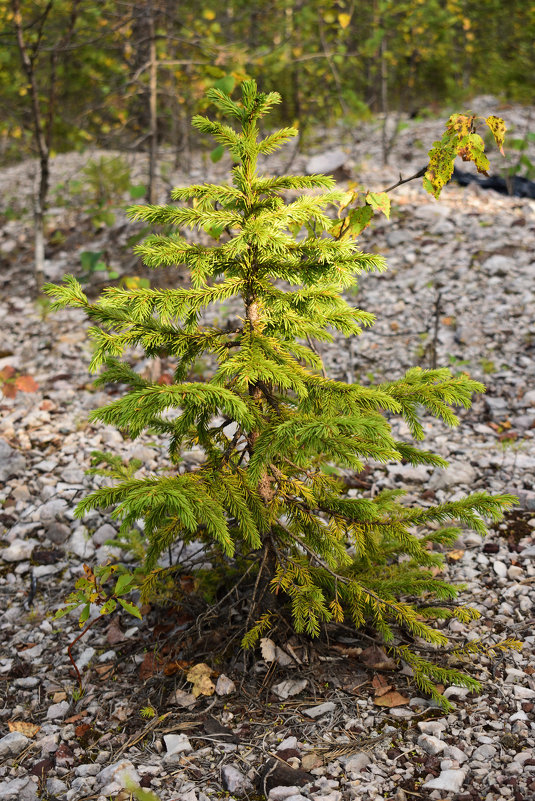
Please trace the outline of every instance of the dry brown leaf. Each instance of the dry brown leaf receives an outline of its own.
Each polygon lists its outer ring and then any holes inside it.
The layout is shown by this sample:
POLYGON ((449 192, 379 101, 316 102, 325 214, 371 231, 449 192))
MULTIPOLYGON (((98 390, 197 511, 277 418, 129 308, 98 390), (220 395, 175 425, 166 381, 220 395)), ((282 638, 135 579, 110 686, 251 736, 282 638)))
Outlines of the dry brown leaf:
POLYGON ((368 667, 377 670, 395 670, 397 667, 395 662, 387 655, 385 651, 377 646, 374 645, 364 649, 360 655, 360 660, 368 667))
POLYGON ((260 640, 260 644, 262 656, 265 661, 270 663, 276 660, 276 646, 273 640, 263 636, 260 640))
POLYGON ((18 732, 29 738, 33 738, 40 730, 40 726, 30 723, 22 721, 8 721, 8 727, 10 732, 18 732))
POLYGON ((14 376, 16 372, 14 368, 10 365, 6 365, 1 371, 0 369, 0 380, 4 381, 8 380, 14 376))
POLYGON ((448 552, 447 553, 447 558, 452 561, 457 561, 461 559, 464 555, 465 551, 462 549, 455 549, 448 552))
POLYGON ((113 675, 114 671, 114 664, 110 663, 97 666, 94 669, 99 676, 101 681, 105 681, 113 675))
POLYGON ((323 765, 323 758, 318 754, 313 752, 303 755, 301 762, 301 766, 304 771, 310 771, 323 765))
POLYGON ((139 677, 143 680, 150 678, 156 673, 160 672, 162 665, 162 660, 152 652, 147 652, 139 668, 139 677))
POLYGON ((67 699, 67 695, 66 692, 62 691, 58 691, 53 694, 53 695, 52 699, 54 703, 58 703, 63 701, 67 699))
POLYGON ((201 695, 211 696, 215 690, 215 686, 210 677, 214 671, 205 663, 198 663, 189 670, 187 676, 187 681, 192 683, 193 685, 192 693, 195 698, 201 695))
POLYGON ((12 383, 5 383, 2 387, 2 392, 5 397, 11 399, 15 398, 17 393, 17 387, 12 383))
POLYGON ((38 385, 35 381, 32 376, 28 375, 20 375, 15 380, 15 385, 18 390, 29 393, 32 393, 38 390, 38 385))
POLYGON ((375 691, 375 696, 380 697, 385 694, 389 691, 393 689, 393 686, 383 677, 379 675, 375 675, 372 681, 372 685, 375 691))
POLYGON ((394 690, 374 699, 374 704, 390 708, 408 704, 409 700, 407 697, 403 696, 397 691, 394 690))

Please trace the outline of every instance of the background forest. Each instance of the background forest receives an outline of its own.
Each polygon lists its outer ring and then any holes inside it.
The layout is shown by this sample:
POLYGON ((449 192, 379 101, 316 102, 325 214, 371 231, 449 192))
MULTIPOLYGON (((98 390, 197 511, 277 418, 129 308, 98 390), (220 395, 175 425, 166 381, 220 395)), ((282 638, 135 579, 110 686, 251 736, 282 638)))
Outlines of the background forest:
POLYGON ((214 84, 227 91, 248 76, 256 79, 260 89, 278 89, 284 100, 273 123, 298 123, 303 139, 314 124, 342 117, 351 126, 372 113, 404 112, 414 116, 427 114, 449 104, 463 105, 474 94, 488 91, 508 100, 530 103, 533 97, 535 6, 524 0, 330 0, 232 0, 222 4, 213 0, 198 3, 150 0, 133 3, 111 0, 0 0, 0 165, 40 152, 40 156, 87 147, 147 149, 169 144, 178 155, 187 153, 191 145, 190 117, 205 108, 204 91, 214 84))

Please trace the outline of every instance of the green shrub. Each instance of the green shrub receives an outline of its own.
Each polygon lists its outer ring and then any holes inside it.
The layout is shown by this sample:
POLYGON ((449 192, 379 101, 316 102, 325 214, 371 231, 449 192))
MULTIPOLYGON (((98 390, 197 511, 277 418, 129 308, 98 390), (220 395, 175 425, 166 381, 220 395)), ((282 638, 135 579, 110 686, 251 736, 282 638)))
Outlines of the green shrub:
MULTIPOLYGON (((352 337, 373 323, 373 315, 348 304, 341 295, 361 272, 387 269, 382 257, 360 252, 355 239, 376 211, 390 213, 387 193, 366 193, 359 207, 357 194, 337 190, 332 179, 322 175, 272 177, 258 173, 257 156, 271 153, 297 133, 288 127, 259 140, 258 121, 281 99, 277 93, 261 94, 253 81, 243 83, 241 103, 214 88, 207 93, 216 106, 237 123, 237 129, 197 115, 192 124, 228 150, 233 158, 232 184, 188 186, 172 192, 177 205, 132 207, 130 217, 152 224, 223 232, 217 245, 195 244, 176 233, 150 236, 135 248, 150 268, 188 265, 192 283, 190 289, 107 288, 97 302, 91 304, 74 278, 68 277, 63 286, 47 286, 57 304, 84 307, 94 322, 92 370, 104 366, 97 383, 125 384, 127 394, 91 414, 92 419, 114 425, 133 438, 148 430, 169 436, 169 458, 177 467, 170 472, 143 478, 118 473, 116 485, 99 488, 77 506, 78 518, 94 507, 112 508, 125 533, 141 518, 148 545, 141 599, 150 598, 156 582, 177 569, 159 566, 159 559, 175 542, 203 542, 218 564, 240 565, 256 574, 250 619, 257 622, 244 634, 243 645, 252 646, 289 608, 295 630, 315 637, 329 621, 373 626, 393 654, 411 665, 418 685, 447 707, 433 683, 439 681, 477 688, 478 682, 455 669, 436 666, 405 644, 400 632, 438 646, 448 646, 448 638, 433 622, 455 618, 467 623, 479 613, 454 603, 459 589, 436 574, 443 561, 439 548, 453 545, 463 526, 485 533, 484 517, 496 521, 515 498, 476 492, 463 499, 423 508, 404 505, 402 489, 350 498, 335 469, 360 472, 368 461, 447 466, 441 457, 393 436, 389 416, 403 416, 416 442, 425 438, 420 416, 427 413, 454 427, 459 422, 452 407, 469 407, 472 394, 484 388, 463 373, 453 376, 448 369, 410 369, 404 377, 375 386, 348 385, 325 377, 312 341, 333 342, 333 330, 352 337), (118 359, 126 349, 140 346, 150 358, 164 354, 176 363, 173 384, 150 384, 118 359), (231 298, 242 299, 242 319, 236 327, 206 325, 200 320, 203 309, 231 298), (205 460, 195 471, 179 473, 178 464, 183 448, 202 447, 205 460), (194 363, 204 353, 217 365, 206 381, 187 381, 194 363), (286 202, 286 192, 300 195, 286 202)), ((423 183, 436 197, 450 176, 456 154, 487 168, 474 117, 452 116, 441 141, 434 144, 423 183)), ((487 119, 500 145, 503 138, 502 120, 487 119)), ((96 584, 90 575, 71 606, 96 584)), ((131 586, 120 576, 120 589, 131 586)))

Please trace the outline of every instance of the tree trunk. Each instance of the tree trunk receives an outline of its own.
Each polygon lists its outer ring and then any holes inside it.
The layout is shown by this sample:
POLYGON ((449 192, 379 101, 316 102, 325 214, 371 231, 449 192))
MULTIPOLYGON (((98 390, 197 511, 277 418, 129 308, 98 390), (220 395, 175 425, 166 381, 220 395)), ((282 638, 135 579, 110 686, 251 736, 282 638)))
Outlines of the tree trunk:
POLYGON ((154 204, 157 202, 157 191, 156 184, 157 174, 158 140, 157 101, 157 62, 155 28, 155 24, 153 3, 151 1, 149 11, 150 17, 149 21, 150 41, 149 58, 150 62, 149 87, 149 103, 150 137, 149 162, 149 182, 148 195, 149 203, 154 204))

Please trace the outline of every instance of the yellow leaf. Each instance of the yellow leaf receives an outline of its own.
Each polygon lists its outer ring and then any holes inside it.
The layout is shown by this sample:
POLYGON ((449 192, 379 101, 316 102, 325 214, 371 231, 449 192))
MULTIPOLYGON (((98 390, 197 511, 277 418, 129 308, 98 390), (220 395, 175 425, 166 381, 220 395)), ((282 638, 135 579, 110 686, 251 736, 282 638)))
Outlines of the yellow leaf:
POLYGON ((458 549, 447 552, 447 556, 448 560, 457 561, 461 559, 464 555, 465 551, 461 549, 458 549))
POLYGON ((205 9, 202 14, 203 18, 207 20, 211 20, 215 19, 216 15, 214 11, 210 9, 205 9))
POLYGON ((8 727, 10 732, 18 732, 29 738, 33 738, 40 730, 40 726, 30 723, 22 721, 8 721, 8 727))
POLYGON ((205 695, 209 696, 213 694, 215 690, 215 686, 211 680, 210 677, 213 672, 211 668, 204 663, 199 663, 191 668, 187 675, 187 681, 193 683, 192 695, 197 698, 200 695, 205 695))
POLYGON ((351 15, 346 13, 340 13, 338 16, 338 20, 341 27, 343 29, 347 28, 351 20, 351 15))

